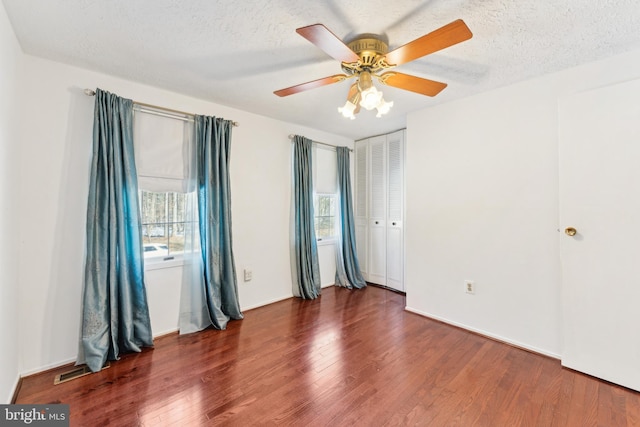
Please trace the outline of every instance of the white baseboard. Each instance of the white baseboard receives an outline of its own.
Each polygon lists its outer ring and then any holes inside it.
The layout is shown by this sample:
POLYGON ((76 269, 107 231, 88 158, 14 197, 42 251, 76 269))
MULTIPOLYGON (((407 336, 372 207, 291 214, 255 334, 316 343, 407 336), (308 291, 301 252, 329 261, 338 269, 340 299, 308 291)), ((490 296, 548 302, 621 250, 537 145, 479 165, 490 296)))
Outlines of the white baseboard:
POLYGON ((48 370, 53 369, 66 365, 70 363, 75 363, 77 359, 75 358, 68 359, 53 363, 42 366, 38 368, 25 371, 21 373, 20 377, 25 377, 31 375, 37 374, 48 370))
MULTIPOLYGON (((291 298, 296 297, 292 294, 284 296, 283 296, 268 300, 261 303, 244 307, 240 307, 242 311, 246 311, 261 307, 278 302, 291 298)), ((321 285, 321 289, 322 289, 336 285, 333 283, 328 283, 330 284, 325 284, 321 285)))
MULTIPOLYGON (((76 362, 76 357, 58 362, 45 365, 41 367, 23 372, 17 377, 16 382, 13 388, 13 391, 9 397, 9 401, 11 400, 21 377, 37 374, 45 371, 76 362)), ((293 295, 287 295, 268 300, 261 303, 245 307, 242 307, 242 311, 246 311, 261 307, 288 299, 293 297, 293 295)), ((173 328, 154 335, 154 339, 176 332, 180 332, 178 328, 173 328)), ((335 285, 332 282, 331 284, 323 285, 323 288, 335 285)))
POLYGON ((21 375, 17 374, 13 385, 10 390, 9 395, 6 401, 5 400, 6 404, 11 404, 12 400, 16 394, 17 390, 17 388, 20 383, 21 375))
MULTIPOLYGON (((38 368, 29 370, 21 373, 16 381, 16 385, 20 378, 41 373, 43 372, 76 362, 78 358, 72 358, 49 364, 43 366, 38 368)), ((153 338, 155 339, 178 331, 178 328, 173 328, 154 335, 153 338)))
POLYGON ((282 301, 293 297, 292 293, 291 295, 288 295, 279 297, 265 301, 261 303, 244 307, 240 307, 242 311, 246 311, 265 306, 274 303, 282 301))
POLYGON ((154 339, 163 337, 163 336, 179 332, 179 328, 175 327, 177 328, 172 328, 153 335, 153 337, 154 339))
POLYGON ((498 335, 454 321, 435 315, 425 312, 406 306, 405 310, 416 314, 467 330, 492 339, 501 342, 517 347, 536 353, 560 360, 561 356, 558 354, 545 350, 520 342, 498 335))

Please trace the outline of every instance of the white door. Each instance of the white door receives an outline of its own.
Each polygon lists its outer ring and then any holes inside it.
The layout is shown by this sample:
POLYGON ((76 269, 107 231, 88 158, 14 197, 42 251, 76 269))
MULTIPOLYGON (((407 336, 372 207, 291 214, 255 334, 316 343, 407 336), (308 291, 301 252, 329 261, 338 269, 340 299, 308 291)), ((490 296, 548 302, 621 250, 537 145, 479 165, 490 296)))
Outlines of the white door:
POLYGON ((355 158, 355 193, 354 216, 356 240, 356 248, 359 265, 362 273, 365 280, 368 280, 368 269, 367 265, 368 251, 368 219, 367 206, 368 194, 367 184, 368 170, 367 166, 368 162, 368 139, 361 141, 356 141, 354 150, 355 158))
POLYGON ((386 244, 387 275, 387 286, 404 292, 403 277, 403 268, 404 264, 403 247, 404 175, 404 131, 400 131, 387 135, 387 234, 386 244))
POLYGON ((562 365, 640 391, 640 273, 640 232, 640 80, 579 93, 561 100, 559 105, 560 235, 563 275, 563 336, 562 365), (563 232, 570 226, 578 232, 572 238, 563 232))
POLYGON ((386 195, 386 140, 385 136, 371 137, 369 143, 369 184, 370 186, 368 194, 369 204, 368 245, 368 260, 367 265, 368 281, 378 284, 386 285, 386 209, 387 202, 386 195))

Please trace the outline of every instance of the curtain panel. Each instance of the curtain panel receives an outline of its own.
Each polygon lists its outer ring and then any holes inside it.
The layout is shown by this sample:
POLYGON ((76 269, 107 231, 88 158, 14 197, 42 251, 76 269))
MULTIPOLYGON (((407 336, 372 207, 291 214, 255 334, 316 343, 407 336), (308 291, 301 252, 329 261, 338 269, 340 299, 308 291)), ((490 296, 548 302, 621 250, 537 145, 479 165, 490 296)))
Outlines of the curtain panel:
POLYGON ((185 251, 185 277, 181 298, 180 333, 194 332, 212 326, 217 329, 225 329, 229 320, 243 318, 239 303, 236 272, 232 244, 232 223, 229 167, 230 159, 232 121, 213 117, 195 115, 195 151, 194 155, 197 195, 193 209, 197 214, 198 226, 193 231, 199 235, 199 260, 191 251, 191 256, 185 251))
POLYGON ((366 283, 361 272, 357 256, 351 185, 350 170, 350 153, 348 147, 336 147, 337 165, 337 175, 340 207, 339 218, 340 223, 339 227, 340 231, 339 242, 336 253, 336 274, 335 281, 336 285, 349 288, 362 288, 366 286, 366 283))
POLYGON ((93 156, 91 164, 89 194, 87 213, 87 240, 82 315, 82 332, 78 363, 86 363, 92 372, 100 371, 107 361, 118 359, 121 352, 133 351, 140 352, 143 346, 153 346, 152 335, 144 279, 140 218, 138 206, 138 192, 133 143, 133 102, 97 88, 95 97, 93 140, 93 156))
POLYGON ((314 220, 312 165, 312 140, 296 135, 294 139, 294 159, 293 163, 294 199, 294 242, 295 266, 297 283, 294 287, 294 295, 306 299, 315 299, 321 294, 321 286, 314 220))

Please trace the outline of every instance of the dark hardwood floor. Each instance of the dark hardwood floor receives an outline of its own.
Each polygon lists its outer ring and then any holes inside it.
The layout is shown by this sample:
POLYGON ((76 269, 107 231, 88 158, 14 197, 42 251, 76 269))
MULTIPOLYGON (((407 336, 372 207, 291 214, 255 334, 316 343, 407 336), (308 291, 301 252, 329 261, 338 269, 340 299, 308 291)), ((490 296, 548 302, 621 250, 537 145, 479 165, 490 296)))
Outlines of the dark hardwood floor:
POLYGON ((72 426, 168 426, 213 425, 246 426, 262 425, 359 426, 412 425, 437 426, 640 426, 640 394, 563 368, 558 361, 506 345, 405 311, 403 295, 372 286, 356 292, 334 287, 324 289, 320 299, 313 301, 291 299, 246 312, 244 320, 231 322, 226 332, 211 330, 184 336, 174 334, 156 339, 155 349, 125 356, 101 372, 54 386, 53 377, 67 368, 24 378, 15 403, 69 403, 72 426))

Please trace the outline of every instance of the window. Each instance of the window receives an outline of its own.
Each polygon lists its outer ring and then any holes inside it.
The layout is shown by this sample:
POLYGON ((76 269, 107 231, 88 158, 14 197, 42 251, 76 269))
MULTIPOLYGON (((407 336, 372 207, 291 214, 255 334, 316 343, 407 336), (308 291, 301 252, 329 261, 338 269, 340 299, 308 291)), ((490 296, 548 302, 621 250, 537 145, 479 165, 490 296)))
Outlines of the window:
POLYGON ((337 235, 336 226, 336 194, 316 194, 314 200, 314 209, 315 215, 314 222, 317 241, 333 241, 337 235))
MULTIPOLYGON (((186 222, 187 218, 192 221, 189 202, 194 196, 193 180, 191 176, 193 133, 194 127, 193 122, 157 114, 151 109, 136 109, 134 117, 134 146, 139 192, 141 223, 145 270, 151 270, 182 265, 185 248, 185 233, 192 232, 191 222, 186 222)), ((195 245, 187 235, 187 249, 195 245)))
POLYGON ((140 191, 140 203, 144 258, 159 257, 170 258, 184 251, 186 198, 186 194, 171 192, 156 192, 140 191))

